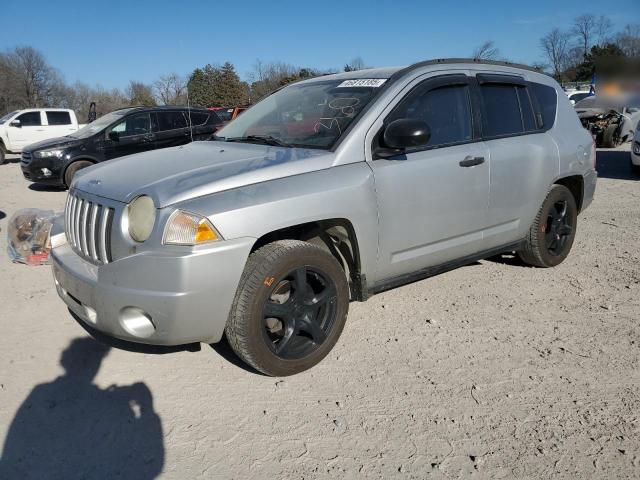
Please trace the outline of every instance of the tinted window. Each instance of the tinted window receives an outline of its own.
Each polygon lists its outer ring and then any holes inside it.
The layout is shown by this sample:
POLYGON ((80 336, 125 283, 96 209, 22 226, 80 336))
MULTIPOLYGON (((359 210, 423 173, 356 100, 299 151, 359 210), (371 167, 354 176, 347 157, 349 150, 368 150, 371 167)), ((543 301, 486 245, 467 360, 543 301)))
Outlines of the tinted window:
MULTIPOLYGON (((544 129, 550 129, 553 125, 555 120, 557 100, 556 90, 552 87, 536 83, 530 83, 530 90, 537 101, 542 117, 542 121, 544 129)), ((588 97, 581 102, 585 102, 589 100, 588 97)))
POLYGON ((515 85, 493 84, 485 84, 480 86, 483 106, 483 130, 484 136, 490 137, 522 133, 524 130, 520 109, 520 102, 518 96, 518 89, 515 85))
POLYGON ((187 120, 184 114, 180 111, 165 111, 163 112, 158 112, 157 114, 159 127, 159 131, 164 131, 185 128, 188 126, 187 120))
POLYGON ((41 116, 40 112, 28 112, 18 116, 16 119, 20 121, 22 126, 41 126, 41 116))
POLYGON ((195 126, 200 125, 206 123, 209 117, 209 114, 200 112, 187 112, 187 116, 190 117, 191 123, 191 125, 195 126))
POLYGON ((420 119, 430 126, 431 135, 428 145, 433 146, 449 144, 472 140, 472 125, 468 86, 464 85, 442 87, 426 91, 411 93, 398 107, 387 120, 387 122, 402 118, 420 119))
POLYGON ((147 113, 140 113, 142 114, 137 114, 126 117, 125 120, 113 127, 112 131, 117 132, 123 137, 151 133, 151 126, 150 115, 147 113))
POLYGON ((517 89, 518 97, 525 131, 532 131, 536 130, 536 127, 533 109, 532 108, 532 104, 527 90, 525 87, 519 86, 517 89))
POLYGON ((70 112, 52 111, 46 111, 47 120, 49 125, 69 125, 73 122, 71 122, 70 112))
POLYGON ((218 116, 222 121, 226 122, 231 121, 233 112, 233 109, 220 109, 215 111, 218 116))

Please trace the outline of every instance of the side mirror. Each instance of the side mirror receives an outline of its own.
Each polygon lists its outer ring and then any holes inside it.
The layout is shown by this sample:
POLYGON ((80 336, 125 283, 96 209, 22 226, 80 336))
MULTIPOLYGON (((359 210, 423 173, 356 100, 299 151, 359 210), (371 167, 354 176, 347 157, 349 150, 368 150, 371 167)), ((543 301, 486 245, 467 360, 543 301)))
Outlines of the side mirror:
POLYGON ((22 128, 21 121, 16 119, 10 122, 10 126, 16 127, 17 128, 22 128))
POLYGON ((380 148, 375 152, 376 158, 388 158, 403 153, 406 149, 423 147, 428 144, 430 137, 430 129, 427 123, 420 120, 404 118, 393 121, 385 127, 382 137, 383 143, 386 148, 380 148))
POLYGON ((111 140, 115 142, 119 142, 119 132, 113 130, 109 132, 108 137, 111 140))

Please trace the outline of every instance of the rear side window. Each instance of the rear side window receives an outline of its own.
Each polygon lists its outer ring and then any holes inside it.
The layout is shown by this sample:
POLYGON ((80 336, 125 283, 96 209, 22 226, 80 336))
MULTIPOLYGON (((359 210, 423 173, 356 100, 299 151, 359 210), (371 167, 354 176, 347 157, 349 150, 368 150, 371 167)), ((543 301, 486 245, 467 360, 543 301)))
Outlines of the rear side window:
POLYGON ((526 132, 530 132, 536 130, 536 126, 534 114, 530 97, 526 87, 522 86, 517 87, 518 98, 523 122, 524 129, 526 132))
POLYGON ((492 137, 517 134, 525 132, 520 107, 520 103, 517 86, 504 84, 485 84, 480 86, 483 108, 483 132, 485 137, 492 137))
POLYGON ((71 122, 70 112, 54 111, 46 111, 47 120, 49 125, 69 125, 73 122, 71 122))
POLYGON ((19 120, 21 122, 21 126, 41 126, 41 116, 40 112, 27 112, 18 116, 15 120, 19 120))
POLYGON ((157 113, 158 121, 158 125, 159 131, 164 131, 180 129, 188 127, 188 123, 183 112, 179 111, 166 111, 157 113))
MULTIPOLYGON (((530 90, 535 98, 539 107, 542 118, 542 122, 544 130, 551 128, 555 122, 557 102, 557 94, 555 89, 549 86, 536 83, 530 83, 530 90)), ((583 102, 587 101, 586 98, 583 102)))
POLYGON ((398 107, 387 120, 387 122, 402 118, 418 119, 426 122, 430 129, 431 135, 428 146, 435 146, 451 144, 472 140, 472 120, 470 106, 469 86, 465 85, 445 86, 409 95, 398 107))
POLYGON ((209 114, 204 113, 200 112, 187 112, 186 114, 188 118, 190 117, 191 124, 192 126, 196 126, 201 125, 206 123, 209 117, 209 114))

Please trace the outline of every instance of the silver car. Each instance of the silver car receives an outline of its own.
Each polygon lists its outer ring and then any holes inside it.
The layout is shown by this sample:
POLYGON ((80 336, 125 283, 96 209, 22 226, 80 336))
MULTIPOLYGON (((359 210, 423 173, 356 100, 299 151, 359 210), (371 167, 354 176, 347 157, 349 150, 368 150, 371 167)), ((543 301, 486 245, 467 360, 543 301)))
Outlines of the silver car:
POLYGON ((566 258, 575 238, 577 215, 591 203, 596 184, 595 151, 591 135, 583 129, 567 97, 552 78, 529 69, 503 63, 453 59, 429 61, 402 68, 381 68, 324 76, 292 84, 267 97, 217 133, 213 140, 139 154, 85 169, 74 179, 66 204, 64 234, 52 253, 55 282, 59 295, 80 320, 95 331, 129 341, 165 345, 218 342, 225 335, 234 351, 252 367, 269 375, 291 375, 316 365, 335 345, 345 325, 350 301, 363 301, 378 292, 504 252, 517 252, 525 264, 552 268, 566 258))

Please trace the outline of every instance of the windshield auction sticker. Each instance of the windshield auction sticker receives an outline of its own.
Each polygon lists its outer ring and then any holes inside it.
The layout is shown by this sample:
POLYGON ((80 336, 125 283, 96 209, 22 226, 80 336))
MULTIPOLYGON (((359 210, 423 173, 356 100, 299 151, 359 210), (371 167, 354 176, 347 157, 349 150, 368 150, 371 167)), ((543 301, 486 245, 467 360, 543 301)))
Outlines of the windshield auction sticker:
POLYGON ((368 87, 377 88, 383 85, 386 81, 386 79, 356 79, 352 80, 345 80, 335 88, 356 87, 368 87))

